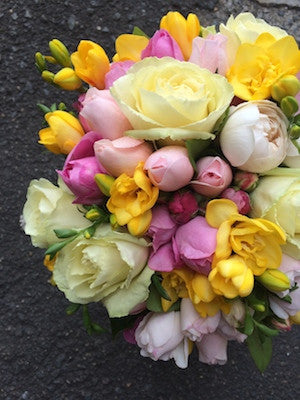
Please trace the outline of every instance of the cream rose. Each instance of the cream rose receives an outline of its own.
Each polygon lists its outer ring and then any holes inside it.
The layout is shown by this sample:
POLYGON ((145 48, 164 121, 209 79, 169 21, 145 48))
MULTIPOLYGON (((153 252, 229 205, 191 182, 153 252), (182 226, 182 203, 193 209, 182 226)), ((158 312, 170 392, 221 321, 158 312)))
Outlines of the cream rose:
POLYGON ((85 304, 102 300, 108 310, 110 317, 120 317, 126 315, 138 304, 146 300, 148 296, 148 288, 153 271, 146 266, 149 251, 147 242, 143 239, 139 239, 128 234, 112 231, 109 224, 102 224, 97 229, 93 237, 89 239, 78 237, 59 252, 54 266, 53 277, 56 284, 69 300, 75 303, 85 304))
POLYGON ((37 247, 46 248, 58 240, 53 230, 56 229, 79 229, 84 228, 90 225, 90 221, 86 220, 83 214, 78 211, 78 206, 71 203, 75 198, 63 184, 58 187, 46 179, 42 178, 38 180, 32 180, 27 191, 27 200, 24 206, 23 213, 23 217, 25 224, 24 230, 26 234, 31 236, 32 244, 37 247))
POLYGON ((279 107, 273 102, 267 100, 244 102, 231 110, 230 115, 220 135, 220 143, 222 151, 231 164, 233 166, 249 172, 262 173, 278 166, 285 158, 287 153, 288 139, 288 135, 287 131, 288 121, 279 107))
POLYGON ((267 176, 260 179, 258 187, 251 193, 251 198, 252 208, 251 217, 258 218, 264 218, 277 224, 287 233, 287 244, 282 246, 283 252, 296 259, 300 259, 300 169, 279 168, 274 170, 275 176, 267 176))
POLYGON ((161 58, 149 57, 137 63, 129 69, 126 75, 116 80, 111 88, 111 93, 132 125, 134 130, 127 131, 127 135, 140 139, 155 140, 169 138, 173 140, 190 139, 204 139, 215 138, 211 133, 215 124, 228 107, 233 97, 233 89, 225 78, 206 69, 202 69, 196 65, 188 62, 183 62, 167 57, 161 58))

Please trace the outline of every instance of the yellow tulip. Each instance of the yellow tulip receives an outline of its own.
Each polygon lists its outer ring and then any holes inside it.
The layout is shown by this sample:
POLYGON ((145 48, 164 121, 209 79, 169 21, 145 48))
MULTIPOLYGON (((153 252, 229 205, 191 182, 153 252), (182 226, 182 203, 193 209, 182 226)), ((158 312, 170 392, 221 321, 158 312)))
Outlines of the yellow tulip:
POLYGON ((160 28, 168 31, 178 44, 186 60, 188 60, 191 54, 192 50, 192 42, 195 37, 199 36, 201 28, 198 18, 195 14, 191 13, 188 16, 186 20, 183 15, 178 12, 170 12, 163 16, 160 22, 160 28))
POLYGON ((72 68, 65 67, 59 71, 54 75, 53 82, 59 86, 63 89, 68 90, 74 90, 78 89, 82 86, 82 82, 81 81, 78 77, 75 72, 72 68))
POLYGON ((49 125, 49 127, 39 130, 39 136, 40 138, 39 143, 44 145, 47 149, 56 154, 62 153, 63 154, 68 154, 79 141, 84 134, 84 131, 78 119, 73 116, 67 112, 59 110, 48 113, 44 116, 46 120, 49 125))
POLYGON ((143 164, 141 161, 135 169, 134 176, 131 177, 124 173, 122 174, 115 180, 110 189, 110 198, 107 203, 108 210, 115 215, 117 223, 121 226, 127 225, 127 227, 130 233, 135 236, 143 235, 147 230, 151 222, 152 216, 151 208, 155 205, 160 190, 157 187, 153 186, 148 177, 143 170, 143 164))
POLYGON ((254 43, 244 43, 239 46, 234 63, 229 70, 226 76, 228 80, 233 86, 235 95, 245 100, 261 100, 271 97, 271 90, 274 84, 282 77, 286 75, 295 75, 300 69, 300 53, 296 40, 291 36, 286 36, 278 40, 268 33, 262 33, 254 43))
POLYGON ((130 60, 136 62, 141 60, 141 53, 144 48, 148 45, 149 39, 144 36, 142 36, 131 34, 122 34, 117 38, 115 43, 116 53, 113 58, 113 61, 116 62, 130 60))
POLYGON ((91 41, 83 40, 79 44, 76 52, 71 55, 71 59, 75 69, 76 75, 81 79, 86 82, 90 85, 99 89, 103 89, 105 86, 105 74, 109 71, 110 67, 109 60, 103 48, 99 45, 91 41))

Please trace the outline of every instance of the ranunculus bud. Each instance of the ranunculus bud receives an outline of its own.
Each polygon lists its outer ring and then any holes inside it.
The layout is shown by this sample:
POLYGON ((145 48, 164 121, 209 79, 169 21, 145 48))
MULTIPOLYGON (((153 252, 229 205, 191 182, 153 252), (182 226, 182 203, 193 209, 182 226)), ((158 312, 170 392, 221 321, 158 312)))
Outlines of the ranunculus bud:
POLYGON ((175 191, 187 185, 190 181, 193 175, 194 171, 188 157, 188 153, 186 147, 176 146, 166 146, 151 154, 145 163, 144 168, 148 173, 151 182, 161 190, 166 191, 175 191))
POLYGON ((233 181, 234 185, 238 187, 240 189, 249 192, 253 191, 256 187, 258 183, 259 178, 257 174, 249 172, 243 171, 237 171, 234 175, 233 181))
POLYGON ((185 60, 179 46, 172 36, 164 29, 159 29, 161 30, 156 31, 154 35, 150 40, 146 48, 142 51, 141 55, 141 59, 148 57, 157 57, 159 58, 168 56, 182 61, 185 60))
POLYGON ((270 291, 276 291, 274 292, 287 290, 290 286, 290 281, 287 275, 279 270, 274 269, 268 269, 261 275, 256 277, 257 280, 270 291))
POLYGON ((272 98, 277 101, 280 102, 284 97, 289 96, 295 96, 300 90, 300 82, 298 78, 294 75, 286 75, 281 78, 272 86, 271 91, 272 98))
POLYGON ((189 191, 184 192, 175 192, 175 193, 172 199, 168 204, 168 208, 170 212, 172 217, 177 223, 182 224, 186 223, 191 219, 193 215, 198 209, 198 204, 196 199, 193 193, 189 191))
POLYGON ((96 142, 94 146, 95 154, 97 158, 110 175, 117 177, 123 173, 126 173, 127 175, 132 177, 135 169, 138 163, 146 161, 152 152, 152 148, 150 144, 140 140, 129 137, 122 137, 112 141, 108 139, 103 139, 96 142))
POLYGON ((195 180, 191 181, 193 189, 198 193, 205 196, 210 197, 214 197, 219 195, 224 189, 228 187, 231 182, 232 178, 232 172, 230 167, 224 160, 217 156, 216 157, 208 156, 199 159, 196 165, 197 167, 197 176, 195 180))
POLYGON ((247 214, 250 210, 251 209, 250 204, 250 200, 249 196, 245 191, 239 190, 237 191, 232 188, 228 188, 222 192, 220 196, 221 198, 225 198, 231 200, 237 205, 239 213, 242 214, 247 214))

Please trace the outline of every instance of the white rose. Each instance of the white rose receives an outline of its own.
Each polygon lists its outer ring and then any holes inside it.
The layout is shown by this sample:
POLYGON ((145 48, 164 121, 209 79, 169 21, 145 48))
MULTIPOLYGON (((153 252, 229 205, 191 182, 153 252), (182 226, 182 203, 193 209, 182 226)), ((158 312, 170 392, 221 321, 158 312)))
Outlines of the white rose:
POLYGON ((23 216, 25 223, 25 233, 31 236, 32 244, 37 247, 46 248, 58 240, 53 230, 56 229, 81 229, 90 225, 90 221, 86 220, 83 214, 78 211, 78 206, 72 203, 74 196, 60 187, 54 185, 46 179, 42 178, 38 180, 32 180, 27 191, 27 200, 24 206, 23 212, 23 216))
POLYGON ((85 304, 102 300, 106 306, 110 317, 118 317, 126 315, 138 304, 146 300, 148 296, 148 288, 153 271, 145 267, 148 257, 148 243, 143 239, 134 237, 129 234, 112 231, 110 224, 101 224, 96 230, 94 236, 89 239, 78 237, 59 252, 54 266, 53 277, 58 287, 71 302, 85 304))
POLYGON ((225 156, 234 167, 251 172, 260 173, 265 172, 276 167, 283 161, 286 156, 288 143, 288 135, 287 131, 288 121, 279 107, 273 102, 266 100, 246 102, 232 109, 229 117, 220 135, 220 142, 221 148, 225 156))

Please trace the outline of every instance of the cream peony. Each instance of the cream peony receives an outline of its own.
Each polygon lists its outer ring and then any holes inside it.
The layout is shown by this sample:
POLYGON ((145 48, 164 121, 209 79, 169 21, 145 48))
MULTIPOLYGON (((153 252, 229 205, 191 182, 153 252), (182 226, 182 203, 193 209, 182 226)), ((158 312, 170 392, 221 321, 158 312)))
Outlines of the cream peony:
POLYGON ((112 231, 109 224, 101 224, 97 229, 93 237, 89 239, 78 237, 59 252, 54 267, 53 278, 59 288, 71 302, 83 304, 104 300, 110 317, 120 317, 126 315, 138 304, 146 300, 148 296, 148 288, 153 271, 145 267, 148 256, 147 242, 143 239, 139 239, 128 234, 112 231), (119 297, 119 291, 123 291, 119 297))
POLYGON ((220 143, 222 151, 233 167, 250 172, 261 173, 276 167, 283 161, 286 156, 288 143, 288 136, 287 129, 288 123, 287 119, 279 107, 273 102, 266 100, 262 100, 243 103, 232 109, 229 117, 220 135, 220 143))
POLYGON ((204 139, 215 138, 211 133, 215 124, 228 107, 233 97, 233 89, 226 79, 218 74, 214 74, 206 69, 202 69, 196 65, 188 62, 183 62, 167 57, 161 58, 149 57, 137 63, 129 69, 126 75, 116 80, 111 88, 111 93, 132 125, 134 130, 127 131, 127 135, 140 139, 155 140, 169 138, 173 140, 190 139, 204 139))
POLYGON ((84 214, 78 211, 78 206, 72 203, 75 197, 66 187, 60 179, 59 188, 46 179, 42 178, 40 180, 31 180, 27 193, 27 200, 24 206, 23 212, 23 216, 25 223, 25 233, 31 236, 32 244, 37 247, 46 248, 58 240, 53 230, 56 229, 82 229, 92 224, 84 216, 84 214))

